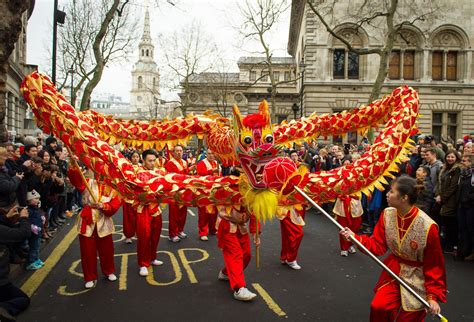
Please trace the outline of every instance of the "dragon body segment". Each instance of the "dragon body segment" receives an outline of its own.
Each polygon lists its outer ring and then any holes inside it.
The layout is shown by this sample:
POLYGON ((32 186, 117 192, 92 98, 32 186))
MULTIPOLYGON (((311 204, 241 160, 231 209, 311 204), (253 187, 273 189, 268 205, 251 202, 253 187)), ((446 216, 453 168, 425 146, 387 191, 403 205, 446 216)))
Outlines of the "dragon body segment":
POLYGON ((122 196, 139 204, 154 202, 175 203, 192 206, 201 206, 212 204, 230 207, 243 203, 249 205, 257 193, 274 194, 280 206, 306 203, 290 188, 296 184, 318 202, 325 202, 342 195, 353 195, 368 194, 375 188, 380 188, 386 177, 394 176, 390 173, 397 170, 397 164, 406 158, 407 149, 411 143, 410 136, 417 133, 416 122, 419 106, 417 93, 409 87, 399 87, 391 94, 369 105, 348 112, 318 116, 314 114, 309 117, 275 126, 271 125, 266 102, 261 103, 258 113, 243 117, 235 106, 233 121, 213 115, 190 116, 173 120, 142 122, 116 120, 91 111, 84 113, 77 112, 56 89, 47 77, 36 72, 26 77, 22 85, 23 95, 32 108, 38 124, 45 131, 61 139, 96 175, 99 180, 119 191, 122 196), (313 173, 293 172, 279 190, 266 180, 280 175, 271 171, 279 171, 277 166, 266 169, 266 175, 262 175, 263 169, 279 155, 280 149, 293 143, 312 140, 320 136, 341 135, 349 131, 363 131, 386 123, 384 127, 369 151, 353 164, 326 172, 313 173), (239 178, 232 176, 225 177, 180 175, 140 169, 136 170, 124 156, 109 145, 119 142, 142 149, 186 143, 193 134, 206 139, 208 145, 225 165, 240 164, 245 173, 239 178))

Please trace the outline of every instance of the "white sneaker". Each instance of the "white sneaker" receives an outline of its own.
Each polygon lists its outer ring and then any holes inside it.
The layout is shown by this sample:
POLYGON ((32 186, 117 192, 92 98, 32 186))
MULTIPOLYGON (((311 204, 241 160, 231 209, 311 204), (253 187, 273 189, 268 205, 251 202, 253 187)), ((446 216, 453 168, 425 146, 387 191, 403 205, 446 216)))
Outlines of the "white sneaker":
POLYGON ((246 287, 242 287, 236 292, 234 292, 234 297, 236 300, 245 301, 250 301, 257 296, 256 294, 249 291, 246 287))
POLYGON ((172 243, 177 243, 181 241, 181 239, 177 236, 173 237, 168 237, 169 241, 174 242, 172 243))
POLYGON ((159 266, 163 265, 163 262, 156 259, 152 261, 151 264, 151 265, 155 266, 159 266))
POLYGON ((201 236, 200 239, 202 241, 208 241, 209 240, 207 236, 201 236))
POLYGON ((110 281, 115 281, 117 280, 117 276, 115 274, 111 274, 107 276, 107 279, 110 281))
POLYGON ((356 249, 355 246, 350 246, 349 250, 347 251, 351 254, 352 254, 356 253, 356 249))
POLYGON ((93 281, 89 281, 85 283, 85 288, 87 289, 91 289, 95 287, 96 286, 96 282, 98 281, 94 280, 93 281))
POLYGON ((186 234, 183 232, 179 232, 178 235, 179 238, 183 239, 187 238, 187 234, 186 234))
POLYGON ((132 244, 132 238, 126 238, 125 241, 126 244, 132 244))
POLYGON ((148 276, 148 268, 146 267, 140 267, 139 271, 139 275, 142 276, 148 276))
POLYGON ((229 277, 222 272, 222 270, 220 270, 218 276, 218 280, 227 281, 229 280, 229 277))
POLYGON ((348 251, 341 251, 340 255, 344 257, 347 257, 348 255, 348 251))
POLYGON ((291 268, 295 270, 300 270, 301 268, 300 264, 299 266, 296 260, 295 261, 289 262, 287 262, 287 265, 291 268))

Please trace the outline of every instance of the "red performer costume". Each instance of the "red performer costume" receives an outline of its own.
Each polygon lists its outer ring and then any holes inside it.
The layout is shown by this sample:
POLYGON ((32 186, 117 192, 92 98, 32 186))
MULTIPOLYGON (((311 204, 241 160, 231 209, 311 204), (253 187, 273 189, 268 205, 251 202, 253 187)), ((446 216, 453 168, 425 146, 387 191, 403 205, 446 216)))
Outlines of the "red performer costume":
POLYGON ((123 200, 122 206, 123 212, 123 233, 125 237, 125 238, 130 239, 135 236, 136 230, 136 212, 134 208, 133 207, 131 202, 127 200, 123 200))
POLYGON ((165 157, 161 155, 162 156, 158 156, 155 162, 155 168, 156 168, 162 171, 165 171, 165 166, 168 161, 165 157))
MULTIPOLYGON (((349 196, 345 196, 337 199, 336 200, 333 211, 337 218, 337 220, 343 227, 347 227, 353 231, 358 232, 362 223, 362 218, 363 210, 362 205, 360 199, 352 198, 349 196)), ((348 256, 348 253, 355 253, 355 248, 350 241, 348 241, 341 235, 339 236, 341 252, 341 256, 348 256)))
POLYGON ((82 176, 76 167, 71 167, 69 174, 70 181, 83 195, 83 201, 84 207, 78 217, 77 228, 79 235, 81 259, 83 273, 86 284, 86 288, 90 288, 94 286, 97 279, 97 253, 99 256, 102 273, 112 281, 116 280, 114 262, 114 249, 112 235, 115 229, 111 216, 115 214, 121 205, 121 200, 116 191, 107 186, 103 185, 92 179, 86 179, 89 186, 98 203, 94 205, 94 200, 90 195, 82 176))
POLYGON ((242 206, 234 206, 229 213, 224 209, 219 212, 217 222, 218 231, 217 235, 218 239, 218 247, 222 249, 225 266, 219 273, 219 279, 224 280, 228 279, 232 290, 234 290, 234 298, 245 301, 253 299, 256 295, 247 289, 244 275, 244 271, 250 262, 251 256, 249 229, 252 234, 255 234, 257 227, 255 217, 249 215, 246 209, 242 206), (248 229, 246 223, 251 221, 248 229))
MULTIPOLYGON (((414 205, 406 216, 401 216, 395 208, 390 207, 386 209, 377 224, 371 237, 354 235, 361 243, 377 256, 383 256, 389 249, 391 254, 383 261, 391 270, 402 278, 425 299, 440 302, 446 302, 446 276, 443 253, 440 244, 438 228, 432 219, 414 205)), ((375 289, 376 294, 371 304, 370 321, 423 321, 426 315, 426 311, 421 303, 393 279, 387 272, 383 270, 375 289)))
MULTIPOLYGON (((187 207, 174 204, 169 204, 169 239, 175 242, 179 241, 178 237, 179 238, 186 238, 186 234, 184 232, 184 227, 186 222, 187 212, 187 207)), ((189 172, 186 161, 182 160, 182 155, 183 151, 181 146, 177 146, 174 148, 175 156, 168 161, 165 166, 167 173, 188 174, 189 172)))
MULTIPOLYGON (((148 267, 152 265, 156 266, 164 264, 156 259, 157 251, 162 228, 162 222, 161 209, 158 203, 149 203, 145 205, 140 205, 135 209, 136 213, 137 249, 137 254, 138 266, 140 267, 139 274, 142 276, 148 276, 148 267)), ((142 153, 144 169, 153 170, 156 160, 156 152, 153 150, 147 150, 142 153)), ((155 176, 149 172, 139 172, 137 176, 141 181, 146 182, 155 176)))
POLYGON ((280 211, 278 211, 277 216, 280 221, 281 235, 282 246, 281 251, 280 260, 282 264, 287 264, 292 268, 297 270, 302 268, 296 262, 299 247, 304 236, 303 227, 305 224, 304 220, 305 210, 302 205, 295 205, 295 207, 290 209, 284 208, 280 211))
MULTIPOLYGON (((217 209, 215 205, 211 205, 204 207, 198 207, 198 232, 201 240, 208 240, 207 237, 209 233, 216 234, 216 227, 217 209)), ((221 175, 220 166, 217 161, 213 160, 213 154, 211 157, 208 150, 208 156, 197 164, 197 174, 201 176, 212 175, 221 175)))

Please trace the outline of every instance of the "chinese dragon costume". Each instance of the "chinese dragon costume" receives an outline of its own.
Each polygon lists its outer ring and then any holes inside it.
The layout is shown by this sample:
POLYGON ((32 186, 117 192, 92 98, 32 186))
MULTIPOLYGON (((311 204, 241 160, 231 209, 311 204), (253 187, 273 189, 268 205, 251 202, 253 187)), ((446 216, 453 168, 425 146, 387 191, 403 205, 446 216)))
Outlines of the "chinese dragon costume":
POLYGON ((416 125, 419 108, 418 93, 410 87, 399 87, 390 94, 366 106, 330 115, 313 115, 272 126, 267 102, 262 102, 257 113, 242 116, 237 106, 233 108, 234 118, 228 119, 209 113, 162 121, 125 121, 106 116, 93 111, 79 112, 74 109, 46 76, 36 72, 25 78, 21 88, 23 95, 32 108, 38 125, 46 132, 60 138, 81 161, 95 173, 97 179, 115 189, 125 198, 141 205, 158 202, 204 207, 212 204, 230 209, 237 204, 244 204, 260 219, 268 219, 275 215, 276 210, 307 202, 292 188, 297 185, 316 202, 326 202, 341 196, 368 194, 375 188, 382 189, 382 185, 398 170, 398 163, 405 161, 407 153, 413 142, 410 137, 418 132, 416 125), (208 146, 225 165, 240 165, 243 171, 241 177, 195 176, 150 171, 153 176, 142 176, 139 172, 148 171, 141 168, 135 169, 125 157, 111 146, 119 143, 141 149, 158 148, 186 143, 193 135, 206 140, 208 146), (379 126, 383 128, 368 151, 352 164, 328 171, 309 173, 299 170, 291 159, 279 157, 282 148, 324 137, 352 132, 362 133, 379 126), (143 182, 142 177, 151 178, 143 182))

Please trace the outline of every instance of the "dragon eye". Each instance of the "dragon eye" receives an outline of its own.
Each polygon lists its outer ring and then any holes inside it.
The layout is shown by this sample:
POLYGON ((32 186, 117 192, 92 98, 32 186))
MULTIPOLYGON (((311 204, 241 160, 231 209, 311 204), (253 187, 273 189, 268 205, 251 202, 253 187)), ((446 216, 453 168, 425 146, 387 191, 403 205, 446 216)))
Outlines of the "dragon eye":
POLYGON ((268 143, 272 143, 273 141, 273 135, 270 134, 265 137, 265 142, 268 143))
POLYGON ((249 136, 245 136, 247 137, 244 137, 243 141, 245 144, 250 145, 252 142, 252 138, 249 136))

